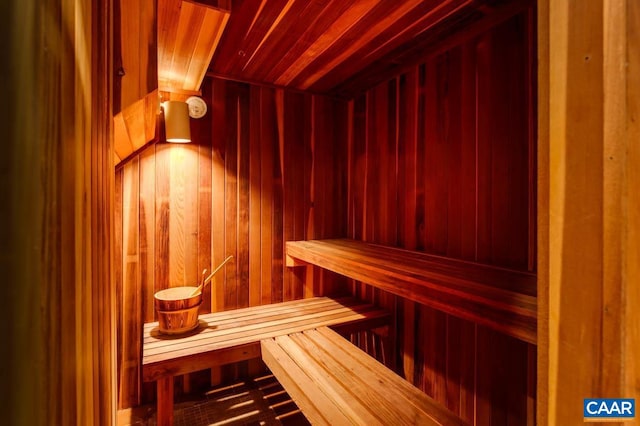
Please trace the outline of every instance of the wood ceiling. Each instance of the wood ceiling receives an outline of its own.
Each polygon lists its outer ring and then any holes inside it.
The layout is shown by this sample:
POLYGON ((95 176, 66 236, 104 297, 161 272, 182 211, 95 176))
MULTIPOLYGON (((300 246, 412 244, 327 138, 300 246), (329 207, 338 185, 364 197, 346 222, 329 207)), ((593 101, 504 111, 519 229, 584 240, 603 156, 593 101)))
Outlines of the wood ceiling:
POLYGON ((230 0, 203 1, 169 0, 158 0, 158 80, 159 90, 163 92, 180 93, 194 92, 199 90, 209 63, 217 46, 230 14, 230 0))
POLYGON ((512 15, 532 2, 524 0, 242 0, 233 0, 231 15, 210 66, 210 75, 252 82, 259 82, 348 98, 395 74, 408 57, 422 54, 451 35, 464 30, 490 17, 493 22, 505 15, 512 15))
POLYGON ((198 91, 205 74, 235 80, 272 85, 349 99, 383 81, 397 75, 407 67, 424 62, 428 57, 469 36, 510 17, 527 7, 535 0, 169 0, 117 0, 114 12, 115 51, 114 114, 115 164, 119 163, 155 138, 159 98, 182 100, 198 91))

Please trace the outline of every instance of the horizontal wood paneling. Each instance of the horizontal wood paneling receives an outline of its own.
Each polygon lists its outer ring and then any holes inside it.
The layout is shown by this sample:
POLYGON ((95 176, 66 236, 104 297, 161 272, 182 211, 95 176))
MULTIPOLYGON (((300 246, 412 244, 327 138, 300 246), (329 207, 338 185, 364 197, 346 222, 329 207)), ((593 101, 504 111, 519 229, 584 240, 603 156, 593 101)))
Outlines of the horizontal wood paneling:
MULTIPOLYGON (((346 144, 347 103, 327 98, 215 79, 206 79, 202 94, 210 110, 203 119, 191 121, 193 143, 183 145, 156 142, 120 166, 116 172, 117 230, 120 249, 116 272, 119 282, 119 398, 121 408, 135 405, 153 393, 148 384, 141 396, 139 374, 140 361, 139 340, 143 322, 154 321, 153 294, 164 288, 196 283, 204 268, 211 270, 231 254, 235 260, 217 274, 205 291, 205 300, 200 312, 217 311, 334 293, 341 288, 339 277, 327 272, 305 270, 295 273, 284 266, 284 244, 285 240, 340 237, 346 233, 346 144)), ((198 375, 177 381, 177 392, 208 382, 207 376, 198 375)), ((235 374, 233 369, 222 374, 235 374)))
MULTIPOLYGON (((434 56, 427 54, 423 63, 355 98, 349 105, 348 236, 354 239, 535 273, 535 207, 532 202, 535 198, 535 139, 532 131, 535 114, 531 87, 535 89, 533 7, 434 56)), ((396 368, 418 387, 474 424, 525 424, 533 418, 531 402, 536 373, 531 369, 530 357, 535 347, 474 323, 457 318, 360 283, 353 283, 352 290, 356 294, 396 310, 397 327, 390 337, 398 348, 396 368)))

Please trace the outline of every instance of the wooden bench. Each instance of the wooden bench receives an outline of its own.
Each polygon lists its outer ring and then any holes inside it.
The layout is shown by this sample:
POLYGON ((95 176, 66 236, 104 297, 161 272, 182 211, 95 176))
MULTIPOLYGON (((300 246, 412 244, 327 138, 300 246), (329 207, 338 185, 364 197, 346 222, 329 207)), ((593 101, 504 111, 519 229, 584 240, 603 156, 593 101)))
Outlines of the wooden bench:
POLYGON ((462 425, 467 424, 446 408, 330 329, 322 327, 316 329, 263 340, 261 344, 263 360, 312 424, 318 425, 462 425))
POLYGON ((191 333, 181 336, 167 336, 159 333, 157 322, 145 324, 143 332, 143 350, 142 373, 143 381, 157 381, 157 424, 163 426, 173 424, 173 384, 174 376, 192 372, 216 366, 261 357, 260 340, 324 326, 332 326, 344 332, 370 329, 386 325, 389 320, 389 312, 349 297, 336 299, 324 297, 306 299, 200 315, 200 326, 191 333))
POLYGON ((309 264, 315 265, 455 316, 481 324, 532 344, 536 344, 537 315, 536 278, 533 274, 395 248, 346 239, 327 240, 291 241, 286 243, 287 267, 309 264))

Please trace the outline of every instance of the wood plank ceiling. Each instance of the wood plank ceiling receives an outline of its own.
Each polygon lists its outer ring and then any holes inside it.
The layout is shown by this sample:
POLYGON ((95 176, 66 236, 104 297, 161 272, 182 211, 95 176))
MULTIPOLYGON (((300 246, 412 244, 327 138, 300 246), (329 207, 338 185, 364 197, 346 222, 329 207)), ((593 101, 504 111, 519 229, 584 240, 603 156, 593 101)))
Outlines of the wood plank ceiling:
POLYGON ((189 96, 198 94, 208 66, 229 18, 231 4, 230 0, 144 0, 136 1, 120 0, 115 3, 115 54, 118 73, 114 86, 114 160, 116 165, 155 138, 159 99, 184 100, 189 96))
POLYGON ((192 94, 199 91, 208 65, 211 59, 229 18, 230 8, 230 0, 204 1, 170 0, 159 0, 158 27, 158 85, 161 92, 192 94))
POLYGON ((181 0, 142 0, 134 11, 126 0, 119 0, 116 15, 116 67, 120 76, 115 82, 115 162, 118 163, 140 149, 156 136, 157 98, 182 100, 198 92, 205 74, 228 79, 279 86, 350 99, 446 48, 472 31, 478 32, 512 16, 530 2, 519 0, 181 0))
POLYGON ((443 39, 466 28, 490 15, 492 20, 503 15, 511 15, 518 2, 514 0, 314 0, 234 0, 230 19, 210 65, 210 75, 239 80, 264 83, 349 98, 398 73, 400 66, 417 53, 421 55, 441 43, 443 39))

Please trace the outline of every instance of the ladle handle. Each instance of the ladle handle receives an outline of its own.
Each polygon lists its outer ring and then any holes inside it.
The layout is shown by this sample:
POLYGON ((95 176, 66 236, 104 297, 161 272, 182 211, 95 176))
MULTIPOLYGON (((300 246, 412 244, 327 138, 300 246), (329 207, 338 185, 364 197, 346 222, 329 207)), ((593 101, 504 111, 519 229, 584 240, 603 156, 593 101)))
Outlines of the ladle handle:
POLYGON ((202 291, 206 285, 221 268, 233 258, 233 257, 234 256, 230 255, 204 280, 202 284, 201 284, 191 293, 190 297, 196 295, 202 291))

